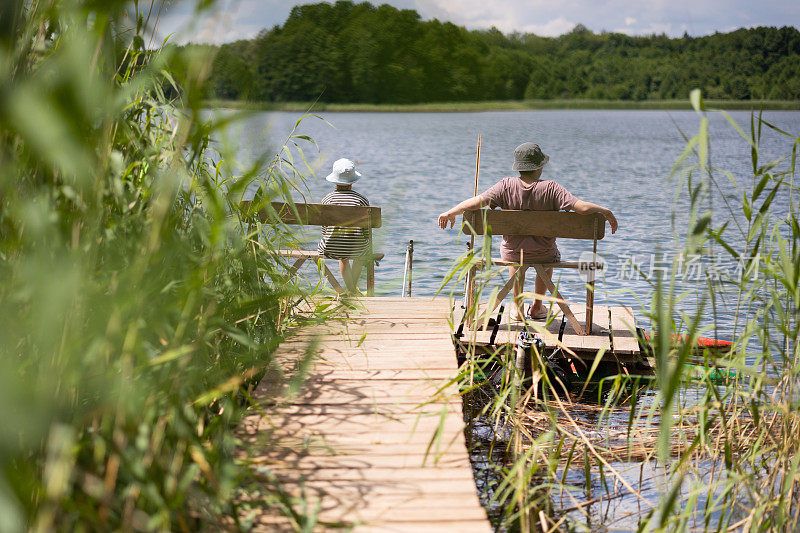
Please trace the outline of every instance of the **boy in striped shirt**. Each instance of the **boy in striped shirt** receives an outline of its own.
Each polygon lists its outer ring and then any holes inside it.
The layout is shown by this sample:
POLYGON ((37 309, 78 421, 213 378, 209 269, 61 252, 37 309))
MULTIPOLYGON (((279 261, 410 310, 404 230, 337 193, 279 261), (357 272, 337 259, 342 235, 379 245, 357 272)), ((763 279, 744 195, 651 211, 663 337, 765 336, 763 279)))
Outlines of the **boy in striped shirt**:
MULTIPOLYGON (((338 259, 340 263, 340 272, 349 292, 356 293, 358 280, 370 247, 368 230, 363 228, 333 227, 322 226, 322 238, 318 246, 319 253, 330 259, 338 259), (351 267, 350 259, 354 260, 351 267)), ((342 158, 334 162, 332 172, 325 178, 336 185, 336 190, 325 196, 322 200, 322 204, 350 206, 369 206, 368 199, 352 189, 352 185, 362 176, 355 168, 355 164, 349 159, 342 158)))

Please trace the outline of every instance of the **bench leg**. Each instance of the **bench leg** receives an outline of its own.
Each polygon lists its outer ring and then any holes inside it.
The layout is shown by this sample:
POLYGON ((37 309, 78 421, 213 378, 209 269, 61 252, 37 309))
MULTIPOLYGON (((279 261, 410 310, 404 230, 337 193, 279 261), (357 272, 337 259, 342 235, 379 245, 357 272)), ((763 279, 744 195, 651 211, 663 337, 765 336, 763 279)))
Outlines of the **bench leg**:
POLYGON ((304 263, 307 259, 307 257, 300 257, 300 258, 296 260, 288 272, 288 276, 286 276, 290 279, 297 273, 299 269, 304 263))
POLYGON ((558 300, 557 303, 569 322, 570 324, 578 335, 586 335, 584 329, 580 324, 568 306, 558 292, 550 277, 547 273, 547 269, 540 265, 534 264, 537 275, 541 277, 550 293, 558 300))
POLYGON ((367 295, 370 297, 374 296, 374 282, 375 264, 374 259, 370 256, 367 261, 367 295))
MULTIPOLYGON (((593 278, 588 282, 586 302, 586 329, 587 335, 591 335, 592 331, 593 321, 593 309, 594 293, 595 283, 593 278)), ((592 271, 590 275, 594 275, 592 271)))
POLYGON ((477 267, 472 267, 468 272, 467 276, 466 287, 467 298, 466 299, 466 304, 467 310, 472 309, 475 304, 475 278, 477 271, 477 267))
POLYGON ((317 259, 325 271, 324 272, 332 287, 336 292, 341 294, 345 292, 344 290, 338 282, 333 274, 325 263, 323 258, 317 259))
POLYGON ((489 306, 487 307, 489 314, 492 314, 497 308, 503 300, 511 291, 516 283, 521 279, 523 279, 528 268, 528 266, 520 266, 513 277, 512 275, 509 280, 501 289, 494 300, 489 302, 489 306))

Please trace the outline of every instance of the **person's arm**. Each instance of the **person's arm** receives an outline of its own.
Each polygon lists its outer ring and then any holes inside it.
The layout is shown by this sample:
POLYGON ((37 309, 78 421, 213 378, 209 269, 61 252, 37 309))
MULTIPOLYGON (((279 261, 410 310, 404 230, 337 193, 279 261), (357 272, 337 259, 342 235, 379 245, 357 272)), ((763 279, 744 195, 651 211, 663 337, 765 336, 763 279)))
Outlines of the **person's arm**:
POLYGON ((594 213, 601 213, 609 223, 613 234, 616 232, 618 225, 617 221, 613 213, 607 208, 588 202, 577 200, 572 209, 577 213, 586 215, 594 213))
POLYGON ((456 217, 466 211, 470 211, 479 209, 483 206, 488 204, 489 202, 485 200, 479 195, 463 201, 449 210, 439 215, 438 220, 439 227, 446 230, 449 221, 451 229, 454 226, 456 217))

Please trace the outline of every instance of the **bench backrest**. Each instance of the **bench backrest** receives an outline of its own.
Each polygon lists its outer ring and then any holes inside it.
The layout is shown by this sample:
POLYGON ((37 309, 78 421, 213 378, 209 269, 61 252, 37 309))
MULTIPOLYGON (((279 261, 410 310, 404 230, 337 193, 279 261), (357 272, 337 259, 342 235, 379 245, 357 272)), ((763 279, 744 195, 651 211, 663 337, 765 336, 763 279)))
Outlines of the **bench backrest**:
MULTIPOLYGON (((271 208, 282 223, 290 225, 327 226, 374 228, 381 228, 381 208, 374 206, 348 206, 308 203, 299 203, 291 204, 279 202, 271 202, 271 208)), ((265 222, 272 219, 266 209, 261 209, 258 214, 260 219, 265 222)), ((245 210, 250 205, 250 201, 242 201, 241 205, 245 210)))
POLYGON ((468 234, 483 235, 490 230, 493 235, 532 235, 544 237, 558 237, 565 238, 598 240, 603 238, 605 234, 605 219, 601 214, 584 215, 573 212, 555 211, 533 211, 481 209, 464 213, 463 231, 468 234))

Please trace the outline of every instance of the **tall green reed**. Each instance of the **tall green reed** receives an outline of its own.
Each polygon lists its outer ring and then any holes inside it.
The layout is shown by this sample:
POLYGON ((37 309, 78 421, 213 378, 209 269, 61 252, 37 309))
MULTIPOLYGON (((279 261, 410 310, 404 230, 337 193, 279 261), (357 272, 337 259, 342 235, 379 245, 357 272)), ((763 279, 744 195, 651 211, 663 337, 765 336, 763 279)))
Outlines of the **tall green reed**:
POLYGON ((800 305, 800 256, 795 191, 796 155, 800 137, 789 134, 753 112, 747 133, 727 113, 719 111, 750 147, 749 180, 737 179, 736 173, 713 165, 706 107, 698 90, 690 98, 700 118, 700 127, 676 163, 675 171, 689 199, 690 222, 683 240, 685 254, 695 254, 710 260, 721 257, 740 265, 734 276, 707 277, 703 302, 696 314, 681 311, 673 280, 658 283, 651 316, 656 327, 655 350, 659 364, 660 431, 659 460, 669 461, 669 441, 677 432, 688 448, 677 461, 670 461, 669 475, 670 489, 662 505, 643 522, 643 528, 685 528, 698 526, 713 530, 729 528, 783 530, 796 530, 800 490, 798 482, 798 378, 798 309, 800 305), (704 350, 701 363, 709 372, 719 369, 735 371, 737 378, 721 384, 704 381, 697 402, 681 405, 679 383, 686 380, 687 346, 670 343, 668 334, 675 330, 674 316, 680 319, 690 340, 716 327, 708 324, 708 316, 715 313, 718 297, 733 293, 734 345, 724 353, 704 350), (764 162, 761 147, 764 130, 788 141, 788 155, 764 162), (687 495, 679 494, 688 472, 700 469, 707 473, 703 481, 693 481, 687 495), (724 207, 715 207, 711 200, 715 190, 724 207))
MULTIPOLYGON (((797 220, 795 175, 799 137, 784 131, 758 114, 752 114, 749 133, 743 130, 725 111, 719 112, 750 148, 750 179, 741 181, 741 169, 722 169, 713 164, 708 112, 698 90, 689 99, 699 117, 698 133, 688 137, 672 171, 677 194, 672 223, 689 218, 685 228, 676 230, 676 263, 668 276, 651 279, 652 299, 638 319, 651 322, 652 340, 641 339, 654 365, 654 376, 618 375, 603 379, 612 391, 601 400, 595 428, 587 428, 574 414, 588 407, 557 396, 557 384, 551 383, 540 354, 534 352, 533 367, 544 383, 541 396, 513 390, 514 380, 501 380, 497 392, 485 398, 479 414, 496 421, 497 427, 512 427, 512 438, 500 438, 492 445, 506 447, 508 461, 498 466, 501 482, 493 496, 506 506, 505 527, 535 530, 590 526, 597 518, 584 511, 592 501, 621 497, 638 500, 642 512, 634 522, 640 530, 797 530, 800 503, 799 394, 798 310, 800 306, 800 228, 797 220), (734 274, 724 276, 707 269, 704 284, 687 291, 680 283, 680 258, 695 256, 710 264, 718 260, 739 265, 734 274), (693 347, 699 335, 716 335, 723 299, 735 315, 734 344, 726 351, 704 349, 699 357, 693 347), (787 140, 786 156, 764 162, 761 147, 764 131, 787 140), (638 464, 649 465, 657 477, 636 481, 619 469, 638 464), (583 469, 585 482, 583 499, 575 496, 582 489, 568 482, 569 472, 583 469), (568 509, 553 508, 553 498, 558 495, 572 501, 568 509), (687 311, 689 295, 698 302, 693 311, 687 311), (619 425, 620 413, 628 420, 627 428, 619 425), (710 378, 719 375, 736 377, 722 381, 710 378), (654 499, 653 484, 663 487, 654 499), (518 448, 519 435, 523 436, 522 454, 518 448)), ((502 346, 487 353, 468 352, 461 378, 466 392, 482 388, 474 379, 475 371, 495 364, 507 369, 513 356, 502 346)), ((490 301, 496 292, 491 281, 501 273, 491 269, 477 276, 477 291, 490 301)), ((445 283, 462 278, 480 258, 468 253, 459 260, 445 283)))
POLYGON ((211 58, 203 50, 146 46, 160 3, 53 1, 3 3, 0 34, 0 293, 0 530, 191 530, 236 519, 234 492, 248 477, 234 456, 237 443, 232 430, 245 410, 248 389, 267 367, 293 312, 281 303, 305 291, 287 282, 275 246, 289 238, 280 228, 256 223, 251 212, 241 212, 239 202, 247 187, 257 188, 263 202, 283 195, 301 182, 303 170, 293 162, 288 146, 308 142, 293 132, 277 154, 266 154, 247 166, 236 162, 235 148, 218 141, 236 116, 207 114, 202 105, 211 58))

